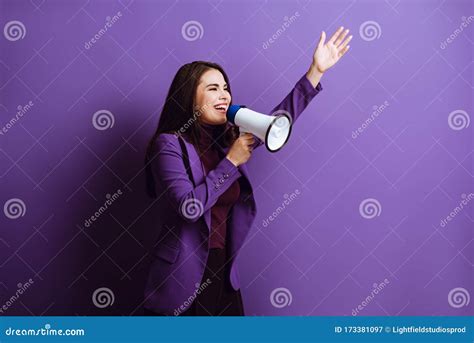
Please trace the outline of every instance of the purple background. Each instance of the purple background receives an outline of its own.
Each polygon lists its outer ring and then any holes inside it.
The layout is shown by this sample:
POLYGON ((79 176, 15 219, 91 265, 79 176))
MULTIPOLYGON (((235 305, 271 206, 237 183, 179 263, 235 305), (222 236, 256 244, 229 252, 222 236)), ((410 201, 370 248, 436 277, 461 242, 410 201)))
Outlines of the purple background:
POLYGON ((456 307, 449 304, 448 295, 453 288, 463 288, 464 298, 473 293, 473 201, 442 228, 440 222, 474 189, 473 124, 466 125, 473 112, 473 22, 455 34, 465 18, 473 14, 472 1, 455 1, 30 1, 0 1, 0 28, 17 19, 27 29, 24 38, 12 41, 0 36, 0 128, 14 118, 18 107, 32 102, 34 106, 0 136, 1 208, 9 199, 21 199, 25 205, 24 215, 12 220, 0 211, 0 307, 15 294, 17 287, 32 278, 35 283, 3 313, 7 315, 142 315, 143 287, 150 262, 149 252, 159 231, 154 203, 144 195, 143 159, 145 146, 157 123, 160 109, 174 73, 184 63, 200 59, 221 63, 230 76, 235 102, 265 113, 278 103, 307 69, 321 29, 331 35, 339 25, 350 28, 354 36, 348 54, 322 78, 323 89, 296 123, 289 144, 275 155, 261 149, 248 162, 259 213, 239 258, 244 302, 247 315, 349 315, 371 292, 375 283, 390 282, 362 311, 359 315, 472 315, 473 302, 456 307), (124 193, 89 229, 83 224, 118 188, 124 193), (99 109, 112 112, 115 124, 105 131, 94 128, 91 118, 99 109), (113 305, 98 309, 91 296, 100 287, 110 288, 115 298, 113 305), (106 24, 106 18, 120 11, 123 16, 88 50, 84 45, 106 24), (380 202, 379 215, 369 220, 362 216, 358 206, 369 197, 380 202), (202 36, 188 41, 181 31, 184 24, 193 19, 202 25, 202 36), (292 301, 284 307, 272 306, 271 291, 283 287, 292 301), (301 192, 267 227, 263 223, 295 189, 301 192), (356 139, 352 135, 384 101, 389 104, 356 139), (464 129, 454 129, 447 120, 450 112, 464 110, 464 129), (379 37, 368 38, 358 30, 366 21, 377 22, 379 37), (295 16, 284 32, 276 33, 291 16, 295 16), (263 46, 275 34, 273 43, 263 46))

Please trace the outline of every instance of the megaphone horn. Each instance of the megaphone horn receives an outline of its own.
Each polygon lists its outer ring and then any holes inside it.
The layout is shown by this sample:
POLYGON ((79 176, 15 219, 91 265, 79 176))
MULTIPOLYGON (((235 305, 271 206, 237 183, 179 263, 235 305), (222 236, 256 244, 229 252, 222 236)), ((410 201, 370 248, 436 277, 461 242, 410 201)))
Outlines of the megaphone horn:
POLYGON ((291 117, 288 112, 281 110, 277 111, 271 115, 266 115, 249 109, 241 105, 231 105, 227 111, 227 119, 232 123, 238 126, 241 132, 248 132, 253 134, 265 143, 267 149, 271 152, 275 152, 281 149, 288 141, 292 127, 291 117))

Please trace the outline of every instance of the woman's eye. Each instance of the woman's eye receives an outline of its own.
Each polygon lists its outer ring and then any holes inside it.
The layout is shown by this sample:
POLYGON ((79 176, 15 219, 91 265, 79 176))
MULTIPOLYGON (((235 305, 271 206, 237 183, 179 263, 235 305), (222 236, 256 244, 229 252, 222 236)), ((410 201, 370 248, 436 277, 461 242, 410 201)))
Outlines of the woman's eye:
MULTIPOLYGON (((207 90, 213 91, 217 91, 218 89, 214 87, 215 88, 210 88, 207 90)), ((226 88, 225 87, 224 91, 228 92, 230 91, 226 88)))

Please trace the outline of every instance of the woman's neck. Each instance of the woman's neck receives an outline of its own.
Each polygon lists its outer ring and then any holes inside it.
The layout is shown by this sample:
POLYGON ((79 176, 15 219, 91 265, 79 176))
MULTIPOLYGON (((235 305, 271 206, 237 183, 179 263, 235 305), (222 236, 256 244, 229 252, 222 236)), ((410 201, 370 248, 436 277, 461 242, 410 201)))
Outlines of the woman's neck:
POLYGON ((214 125, 206 123, 201 122, 200 125, 201 129, 199 143, 202 147, 209 148, 216 143, 217 138, 218 139, 220 132, 223 132, 223 127, 224 129, 225 124, 214 125))

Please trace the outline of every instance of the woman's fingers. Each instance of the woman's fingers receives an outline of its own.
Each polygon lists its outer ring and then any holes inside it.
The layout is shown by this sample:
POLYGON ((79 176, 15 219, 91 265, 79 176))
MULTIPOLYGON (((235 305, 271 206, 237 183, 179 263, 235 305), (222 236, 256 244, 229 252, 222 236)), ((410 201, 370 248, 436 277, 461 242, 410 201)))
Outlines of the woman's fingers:
POLYGON ((250 151, 252 151, 252 147, 254 143, 255 142, 253 136, 251 139, 247 141, 247 147, 248 147, 250 151))
POLYGON ((250 139, 246 141, 247 146, 249 146, 249 147, 253 145, 255 141, 254 140, 253 138, 250 139))
POLYGON ((249 133, 246 133, 243 135, 239 137, 244 141, 245 144, 250 145, 248 144, 253 144, 254 140, 254 136, 253 135, 249 133))
POLYGON ((325 31, 322 31, 318 45, 318 47, 322 47, 324 45, 326 37, 325 31))
POLYGON ((343 29, 342 25, 337 31, 333 34, 328 42, 329 43, 334 43, 337 38, 342 31, 343 29))
POLYGON ((347 46, 347 45, 351 40, 353 37, 352 35, 347 38, 345 40, 342 44, 338 46, 338 48, 340 51, 347 46))
POLYGON ((339 36, 336 40, 334 44, 335 44, 336 47, 339 46, 348 33, 349 31, 347 28, 343 33, 339 35, 339 36))
POLYGON ((246 133, 239 137, 239 138, 243 144, 250 153, 252 150, 252 146, 254 143, 254 137, 253 135, 249 133, 246 133))
POLYGON ((350 46, 351 45, 347 45, 346 47, 339 52, 339 56, 341 57, 349 50, 350 46))

